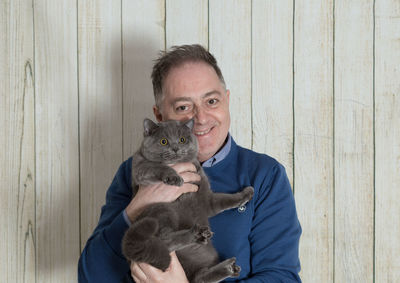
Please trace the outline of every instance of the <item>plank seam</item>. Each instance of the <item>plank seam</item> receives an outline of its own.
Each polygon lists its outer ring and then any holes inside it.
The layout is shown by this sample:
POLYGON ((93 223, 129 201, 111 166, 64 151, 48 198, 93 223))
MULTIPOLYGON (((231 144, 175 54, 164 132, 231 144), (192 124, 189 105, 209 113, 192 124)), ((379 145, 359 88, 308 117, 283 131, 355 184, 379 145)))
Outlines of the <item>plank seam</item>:
POLYGON ((36 58, 35 49, 36 45, 35 40, 35 13, 34 0, 32 0, 32 24, 33 46, 33 56, 32 60, 33 66, 33 100, 34 108, 33 106, 34 116, 34 143, 33 147, 35 160, 34 163, 34 203, 35 203, 34 207, 34 211, 35 227, 34 226, 35 234, 34 236, 35 240, 34 244, 35 246, 34 252, 35 264, 35 283, 38 281, 38 263, 37 265, 38 259, 36 250, 37 236, 37 205, 36 207, 37 199, 37 186, 36 165, 37 151, 36 144, 37 146, 36 139, 36 132, 37 134, 36 127, 36 77, 35 79, 36 71, 36 58))
POLYGON ((333 145, 333 151, 332 149, 333 157, 333 161, 332 159, 333 165, 333 193, 333 232, 333 243, 332 241, 333 249, 333 258, 332 262, 333 266, 332 272, 333 271, 332 279, 334 283, 335 282, 336 252, 336 244, 335 240, 336 230, 336 199, 335 188, 336 184, 335 179, 336 173, 335 168, 336 164, 335 159, 335 145, 336 147, 335 138, 335 127, 336 125, 335 120, 336 116, 335 113, 336 109, 335 100, 335 42, 335 37, 336 33, 335 24, 336 24, 335 19, 335 0, 333 0, 333 36, 332 41, 333 39, 332 70, 332 88, 333 94, 332 92, 333 122, 333 131, 332 133, 333 137, 332 141, 333 145))
POLYGON ((295 194, 295 3, 296 5, 295 0, 293 0, 292 23, 292 125, 292 170, 293 194, 295 194))
POLYGON ((376 220, 376 138, 375 134, 376 124, 376 118, 375 113, 376 109, 375 98, 375 86, 376 88, 375 79, 376 79, 375 72, 375 57, 376 23, 376 0, 374 0, 373 3, 373 64, 373 83, 373 123, 373 200, 374 198, 373 207, 373 283, 375 283, 376 277, 376 220))
POLYGON ((121 142, 122 146, 121 151, 122 156, 121 157, 121 162, 123 161, 125 157, 124 146, 124 77, 123 50, 124 43, 123 32, 123 0, 121 0, 120 3, 120 16, 121 20, 120 23, 121 29, 120 27, 121 45, 121 51, 120 49, 121 56, 120 54, 121 60, 120 62, 121 66, 121 117, 121 132, 122 138, 121 142))
POLYGON ((250 82, 250 113, 251 113, 250 117, 251 121, 250 120, 251 126, 251 148, 253 151, 254 147, 254 132, 253 134, 254 128, 254 117, 253 112, 254 114, 253 107, 253 47, 252 49, 253 41, 253 0, 251 0, 250 5, 250 42, 251 46, 250 51, 250 77, 251 75, 250 82))
POLYGON ((166 29, 167 25, 167 5, 166 1, 168 0, 164 0, 164 28, 163 26, 164 30, 164 49, 166 52, 167 48, 167 27, 166 29))
POLYGON ((207 50, 209 50, 210 42, 210 0, 208 0, 207 3, 207 50))
POLYGON ((82 249, 82 217, 81 198, 82 194, 81 189, 81 140, 80 135, 81 131, 80 124, 80 88, 79 79, 80 75, 79 70, 79 5, 78 0, 76 0, 76 21, 77 27, 76 25, 77 33, 76 35, 77 39, 76 45, 77 55, 77 89, 78 115, 78 155, 78 175, 79 205, 79 254, 81 253, 82 249))

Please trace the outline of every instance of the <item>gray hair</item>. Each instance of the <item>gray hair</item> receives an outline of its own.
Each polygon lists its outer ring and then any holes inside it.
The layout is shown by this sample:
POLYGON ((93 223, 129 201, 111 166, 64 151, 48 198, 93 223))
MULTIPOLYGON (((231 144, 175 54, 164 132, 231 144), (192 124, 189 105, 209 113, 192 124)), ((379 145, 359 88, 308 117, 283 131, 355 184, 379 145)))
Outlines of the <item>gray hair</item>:
POLYGON ((163 86, 164 81, 167 76, 169 72, 172 68, 180 66, 185 63, 190 62, 203 62, 211 66, 215 71, 219 79, 225 88, 225 82, 221 71, 214 56, 202 46, 198 44, 194 44, 192 45, 187 45, 175 46, 171 47, 169 51, 161 51, 158 58, 155 62, 151 76, 152 81, 155 100, 157 107, 160 107, 163 96, 162 92, 163 86))

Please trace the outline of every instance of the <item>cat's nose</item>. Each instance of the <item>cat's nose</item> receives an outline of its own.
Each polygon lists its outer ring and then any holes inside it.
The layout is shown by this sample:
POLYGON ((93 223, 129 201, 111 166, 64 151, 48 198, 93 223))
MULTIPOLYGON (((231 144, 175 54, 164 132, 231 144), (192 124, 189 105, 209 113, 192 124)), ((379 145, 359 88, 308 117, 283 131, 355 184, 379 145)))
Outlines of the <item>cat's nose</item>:
POLYGON ((172 148, 175 153, 177 153, 178 149, 178 147, 174 147, 172 148))

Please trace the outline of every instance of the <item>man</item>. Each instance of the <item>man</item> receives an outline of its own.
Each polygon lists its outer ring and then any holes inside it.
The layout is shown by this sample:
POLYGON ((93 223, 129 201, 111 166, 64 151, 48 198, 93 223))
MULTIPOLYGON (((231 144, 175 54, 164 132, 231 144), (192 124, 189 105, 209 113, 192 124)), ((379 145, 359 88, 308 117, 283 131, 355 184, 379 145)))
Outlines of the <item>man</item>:
MULTIPOLYGON (((284 169, 277 161, 265 155, 256 153, 238 146, 228 132, 230 124, 229 101, 230 92, 226 88, 222 74, 214 57, 200 45, 186 45, 173 48, 160 57, 153 68, 152 79, 155 98, 154 114, 158 121, 195 119, 194 132, 198 140, 199 149, 198 158, 210 180, 211 188, 215 191, 229 193, 236 192, 249 185, 255 187, 255 196, 246 206, 226 211, 210 219, 211 230, 215 233, 212 240, 222 260, 235 256, 242 269, 239 278, 232 278, 228 280, 243 282, 301 282, 298 274, 300 267, 298 252, 298 247, 301 230, 297 217, 293 195, 284 169)), ((195 192, 198 188, 190 182, 200 180, 193 165, 185 163, 171 165, 186 182, 180 187, 169 186, 161 183, 145 187, 140 187, 136 195, 132 196, 131 179, 131 159, 127 159, 120 167, 108 191, 99 222, 93 234, 89 239, 79 261, 79 282, 118 282, 130 280, 130 274, 136 282, 188 282, 175 253, 171 253, 171 264, 165 273, 147 264, 134 262, 129 266, 121 253, 121 241, 124 233, 135 218, 148 204, 166 201, 173 201, 185 192, 195 192)))

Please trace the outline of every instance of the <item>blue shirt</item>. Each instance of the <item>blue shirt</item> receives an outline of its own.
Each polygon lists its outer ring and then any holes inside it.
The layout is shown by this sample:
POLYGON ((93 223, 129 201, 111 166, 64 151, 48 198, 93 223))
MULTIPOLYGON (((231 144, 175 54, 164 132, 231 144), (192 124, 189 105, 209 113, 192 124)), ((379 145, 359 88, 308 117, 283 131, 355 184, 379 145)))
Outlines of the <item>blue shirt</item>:
POLYGON ((202 166, 203 168, 207 167, 211 167, 215 165, 219 162, 223 160, 229 153, 231 148, 231 141, 232 139, 230 134, 228 132, 227 140, 225 144, 214 156, 207 160, 208 161, 203 162, 202 166))

